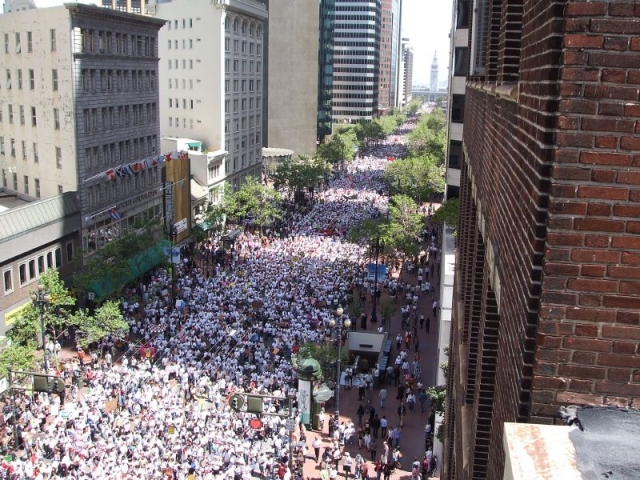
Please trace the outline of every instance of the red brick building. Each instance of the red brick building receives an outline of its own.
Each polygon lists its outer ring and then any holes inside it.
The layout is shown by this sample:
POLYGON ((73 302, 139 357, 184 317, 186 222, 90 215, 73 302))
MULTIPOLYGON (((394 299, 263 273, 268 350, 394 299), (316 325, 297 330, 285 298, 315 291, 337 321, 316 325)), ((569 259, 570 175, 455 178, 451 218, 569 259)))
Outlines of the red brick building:
POLYGON ((504 467, 503 422, 554 423, 559 405, 578 404, 640 407, 640 68, 640 5, 622 0, 601 1, 555 0, 475 0, 472 7, 460 190, 460 212, 446 419, 446 436, 442 477, 452 479, 501 479, 504 467))

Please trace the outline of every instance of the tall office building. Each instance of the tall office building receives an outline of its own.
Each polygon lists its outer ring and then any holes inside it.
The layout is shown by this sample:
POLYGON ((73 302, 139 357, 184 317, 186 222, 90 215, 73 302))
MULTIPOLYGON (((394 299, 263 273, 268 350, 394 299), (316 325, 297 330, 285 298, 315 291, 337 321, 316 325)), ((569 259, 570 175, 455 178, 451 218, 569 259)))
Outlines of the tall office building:
POLYGON ((376 116, 378 109, 378 98, 380 59, 381 19, 382 15, 381 0, 335 0, 335 17, 333 67, 333 88, 332 119, 334 123, 347 122, 354 122, 362 119, 369 120, 376 116))
POLYGON ((265 93, 264 98, 263 145, 270 147, 287 148, 298 154, 314 155, 316 150, 318 103, 318 37, 320 13, 320 2, 316 0, 267 0, 268 14, 265 31, 264 76, 265 93))
POLYGON ((160 61, 160 130, 163 137, 194 139, 201 143, 206 156, 196 156, 207 162, 208 179, 200 179, 210 191, 210 200, 215 200, 223 184, 228 181, 237 189, 246 175, 259 176, 262 168, 263 56, 263 23, 267 17, 266 5, 254 0, 175 0, 167 2, 149 5, 149 14, 168 20, 159 35, 160 61))
MULTIPOLYGON (((447 135, 448 141, 447 150, 446 191, 446 198, 455 198, 459 197, 460 177, 460 170, 462 155, 462 140, 464 116, 465 90, 468 56, 468 43, 470 12, 470 0, 456 0, 454 3, 453 12, 448 85, 447 135)), ((433 91, 434 78, 431 80, 431 91, 433 91)), ((437 88, 437 76, 435 82, 437 88)))
POLYGON ((381 17, 381 27, 380 50, 379 83, 378 106, 378 113, 383 114, 388 113, 392 107, 391 96, 392 62, 393 40, 393 23, 392 0, 382 0, 381 17))
POLYGON ((400 79, 398 92, 400 109, 411 101, 412 97, 413 69, 413 49, 409 45, 409 38, 402 38, 401 59, 400 68, 401 72, 399 76, 400 79))
POLYGON ((19 193, 37 198, 51 197, 69 191, 77 191, 82 219, 82 239, 85 253, 90 253, 132 226, 139 219, 161 217, 160 173, 158 165, 144 164, 144 169, 128 170, 116 169, 158 154, 158 73, 157 34, 164 21, 80 4, 66 4, 58 7, 17 11, 0 16, 0 32, 4 45, 1 55, 3 80, 0 90, 0 159, 4 187, 19 193))
POLYGON ((317 137, 318 141, 322 141, 326 136, 331 134, 332 130, 333 74, 333 69, 335 18, 335 0, 321 0, 319 8, 319 34, 318 57, 318 100, 317 137))
MULTIPOLYGON (((557 424, 558 407, 569 404, 631 408, 640 408, 639 357, 640 309, 639 175, 636 163, 640 152, 638 84, 640 57, 637 34, 629 27, 640 23, 640 12, 634 4, 615 1, 585 2, 504 1, 475 0, 472 9, 468 80, 466 86, 457 252, 446 410, 446 439, 443 479, 502 479, 505 465, 504 422, 557 424)), ((544 462, 537 447, 531 462, 544 462)))
POLYGON ((392 0, 391 6, 392 16, 392 31, 391 54, 391 68, 389 93, 391 106, 395 108, 399 108, 399 104, 397 94, 399 81, 401 60, 401 28, 402 6, 402 0, 392 0))

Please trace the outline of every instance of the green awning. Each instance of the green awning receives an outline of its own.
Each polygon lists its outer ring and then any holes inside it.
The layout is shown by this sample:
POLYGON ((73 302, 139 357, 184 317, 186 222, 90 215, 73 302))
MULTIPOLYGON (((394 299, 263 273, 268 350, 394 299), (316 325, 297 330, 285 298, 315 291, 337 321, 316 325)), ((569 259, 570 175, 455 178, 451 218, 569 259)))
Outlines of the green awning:
POLYGON ((200 148, 202 146, 202 142, 190 142, 186 144, 189 146, 187 147, 194 148, 200 148))

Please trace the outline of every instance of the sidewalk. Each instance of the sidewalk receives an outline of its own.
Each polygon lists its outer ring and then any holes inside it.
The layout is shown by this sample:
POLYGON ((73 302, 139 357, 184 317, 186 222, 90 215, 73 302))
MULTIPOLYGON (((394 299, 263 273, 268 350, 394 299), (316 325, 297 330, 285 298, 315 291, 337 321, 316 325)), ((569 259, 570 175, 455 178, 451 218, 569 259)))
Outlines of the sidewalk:
MULTIPOLYGON (((439 325, 433 315, 432 306, 433 299, 438 299, 440 279, 435 258, 430 258, 428 263, 433 273, 430 278, 430 283, 436 287, 436 293, 423 293, 419 298, 417 311, 431 319, 429 334, 418 326, 418 336, 420 343, 422 378, 425 388, 435 385, 438 367, 438 356, 437 347, 439 332, 439 325)), ((425 454, 425 427, 428 421, 430 410, 428 403, 425 413, 421 413, 418 402, 413 413, 408 411, 403 423, 400 449, 403 455, 401 469, 396 469, 390 477, 394 480, 410 477, 412 461, 417 458, 420 462, 425 454)), ((397 412, 398 403, 396 399, 397 389, 393 381, 386 385, 388 396, 384 408, 380 409, 379 389, 374 389, 371 395, 371 403, 380 417, 387 416, 390 430, 400 424, 397 412)), ((358 427, 357 411, 360 404, 366 407, 368 403, 358 401, 358 388, 345 389, 343 385, 340 392, 340 422, 352 421, 358 427)), ((390 339, 394 339, 390 361, 394 361, 397 354, 395 339, 396 335, 403 332, 400 308, 406 304, 405 299, 398 295, 397 309, 386 328, 390 339)), ((350 452, 352 457, 360 453, 369 465, 369 477, 373 479, 376 475, 367 449, 358 450, 357 438, 352 446, 345 446, 345 451, 350 452)), ((305 478, 313 480, 320 479, 320 470, 313 459, 306 459, 304 470, 305 478)), ((418 283, 416 274, 408 274, 405 269, 402 273, 402 280, 414 285, 418 283)), ((328 420, 321 436, 323 444, 321 451, 331 444, 328 435, 328 420)), ((311 445, 320 432, 309 431, 307 437, 307 445, 311 445)), ((370 320, 373 303, 367 298, 365 310, 370 320)), ((378 314, 381 305, 388 297, 387 291, 383 290, 378 305, 378 314)), ((380 324, 367 323, 367 331, 376 331, 380 324)), ((377 440, 377 452, 379 457, 383 450, 380 435, 377 440)), ((438 467, 432 478, 439 478, 440 460, 438 458, 438 467)), ((331 403, 327 411, 328 417, 335 412, 331 403)), ((341 461, 338 475, 343 475, 341 461)), ((431 242, 425 242, 423 246, 426 250, 431 242)), ((413 359, 413 346, 409 357, 413 359)))

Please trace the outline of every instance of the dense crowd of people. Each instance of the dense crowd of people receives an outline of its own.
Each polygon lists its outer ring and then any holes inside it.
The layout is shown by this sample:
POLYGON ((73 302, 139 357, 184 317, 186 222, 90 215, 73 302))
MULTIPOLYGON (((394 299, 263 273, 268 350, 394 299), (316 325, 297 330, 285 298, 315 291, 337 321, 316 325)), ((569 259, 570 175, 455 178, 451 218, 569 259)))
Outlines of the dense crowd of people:
MULTIPOLYGON (((289 401, 296 405, 296 374, 290 356, 304 342, 326 342, 331 336, 330 322, 338 305, 345 305, 354 293, 373 295, 374 286, 363 279, 367 248, 346 241, 349 228, 387 208, 381 176, 389 155, 397 150, 396 139, 373 148, 333 178, 310 209, 290 215, 285 236, 273 231, 258 234, 243 233, 236 239, 230 265, 200 265, 186 258, 178 268, 174 295, 170 295, 171 273, 157 269, 135 294, 122 299, 123 310, 131 325, 130 340, 123 354, 117 348, 118 338, 106 338, 98 349, 101 355, 78 355, 59 371, 70 387, 63 403, 59 395, 43 393, 16 396, 15 425, 7 425, 0 441, 8 451, 10 441, 18 448, 3 461, 0 478, 19 479, 200 479, 299 478, 303 473, 287 468, 288 461, 304 462, 306 432, 298 417, 292 436, 285 427, 289 401), (265 395, 265 412, 282 416, 264 416, 256 426, 254 414, 234 412, 227 403, 230 394, 249 393, 265 395), (297 448, 289 449, 291 437, 297 448)), ((387 280, 385 287, 413 298, 425 291, 398 280, 387 280)), ((374 451, 375 471, 391 470, 391 454, 386 442, 380 445, 381 459, 374 451)), ((331 435, 344 444, 344 426, 332 425, 331 435)), ((329 466, 321 471, 333 480, 338 475, 329 466)), ((416 329, 419 317, 414 310, 408 317, 416 329)), ((361 468, 362 459, 354 458, 353 472, 361 468)))

